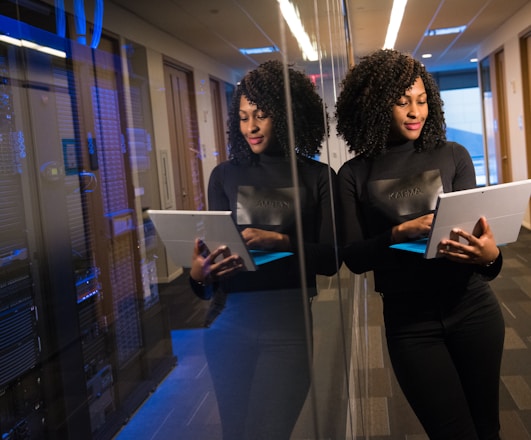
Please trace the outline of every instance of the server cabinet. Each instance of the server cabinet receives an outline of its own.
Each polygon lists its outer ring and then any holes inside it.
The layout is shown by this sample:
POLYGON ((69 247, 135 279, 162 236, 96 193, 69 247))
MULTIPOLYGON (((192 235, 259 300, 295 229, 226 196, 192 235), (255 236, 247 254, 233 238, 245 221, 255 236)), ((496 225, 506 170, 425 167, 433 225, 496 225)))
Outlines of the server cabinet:
POLYGON ((110 438, 175 362, 164 317, 164 311, 153 294, 145 301, 142 251, 148 237, 140 223, 132 176, 127 123, 123 105, 124 93, 121 66, 115 43, 110 38, 103 50, 94 50, 0 16, 0 32, 11 25, 11 34, 31 35, 63 47, 68 55, 64 58, 0 42, 0 258, 0 431, 5 439, 110 438))

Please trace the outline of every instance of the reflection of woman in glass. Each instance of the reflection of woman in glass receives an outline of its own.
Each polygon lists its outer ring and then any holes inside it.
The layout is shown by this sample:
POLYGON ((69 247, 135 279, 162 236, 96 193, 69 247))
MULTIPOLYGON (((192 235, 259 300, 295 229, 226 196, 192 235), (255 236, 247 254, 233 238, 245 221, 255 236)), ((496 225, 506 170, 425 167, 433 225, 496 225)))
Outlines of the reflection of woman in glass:
POLYGON ((422 64, 407 55, 392 50, 382 50, 364 58, 346 76, 336 109, 338 130, 356 156, 341 167, 338 180, 345 243, 344 261, 353 272, 360 273, 373 270, 376 290, 382 295, 388 348, 394 371, 404 393, 431 439, 498 439, 499 423, 498 395, 500 368, 504 336, 504 322, 498 302, 486 280, 494 278, 501 271, 502 257, 485 218, 479 220, 473 235, 461 230, 454 231, 454 240, 443 240, 440 245, 441 258, 426 260, 420 254, 388 248, 392 244, 426 236, 429 232, 438 193, 475 187, 475 174, 470 156, 462 145, 446 141, 442 103, 437 86, 422 64))
POLYGON ((309 384, 309 361, 301 287, 301 273, 297 253, 299 237, 296 230, 296 198, 300 200, 306 281, 310 297, 315 295, 316 274, 333 275, 336 271, 331 189, 335 174, 328 166, 312 159, 319 153, 327 128, 324 105, 307 75, 290 68, 289 75, 295 144, 292 148, 288 138, 288 123, 282 63, 270 61, 249 72, 238 85, 230 107, 229 122, 230 160, 217 166, 211 174, 208 188, 209 210, 230 210, 248 246, 252 249, 294 252, 292 256, 262 265, 256 272, 242 270, 241 260, 221 246, 205 257, 202 244, 197 242, 190 274, 192 287, 197 294, 207 298, 214 291, 214 304, 227 292, 225 308, 205 336, 209 369, 214 382, 225 439, 288 439, 306 397, 309 384), (293 181, 289 156, 294 152, 297 157, 298 194, 293 181))

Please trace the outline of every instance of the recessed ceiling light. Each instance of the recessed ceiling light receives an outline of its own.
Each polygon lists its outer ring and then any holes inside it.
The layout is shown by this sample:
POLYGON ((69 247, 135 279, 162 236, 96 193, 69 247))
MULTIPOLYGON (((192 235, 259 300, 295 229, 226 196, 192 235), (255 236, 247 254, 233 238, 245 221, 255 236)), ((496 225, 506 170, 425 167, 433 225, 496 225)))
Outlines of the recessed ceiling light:
POLYGON ((472 58, 471 57, 470 62, 475 63, 479 62, 478 61, 478 58, 472 58))
POLYGON ((280 50, 275 46, 266 46, 268 47, 247 48, 240 48, 239 50, 242 54, 247 55, 252 55, 277 52, 280 50))
POLYGON ((461 33, 465 31, 467 26, 463 25, 464 26, 448 27, 449 28, 430 29, 426 31, 425 36, 435 36, 446 35, 450 34, 461 33))
POLYGON ((430 58, 432 58, 432 54, 430 53, 424 53, 426 54, 422 54, 421 57, 425 59, 430 58))

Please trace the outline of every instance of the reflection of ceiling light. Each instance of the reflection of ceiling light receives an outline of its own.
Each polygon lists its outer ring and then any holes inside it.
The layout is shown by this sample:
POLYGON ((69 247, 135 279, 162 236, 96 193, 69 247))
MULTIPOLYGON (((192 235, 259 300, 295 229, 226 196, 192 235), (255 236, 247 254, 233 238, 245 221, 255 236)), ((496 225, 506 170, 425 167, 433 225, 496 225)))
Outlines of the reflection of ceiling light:
POLYGON ((252 55, 277 52, 280 50, 275 46, 266 46, 268 47, 248 48, 240 48, 239 50, 242 54, 247 55, 252 55))
POLYGON ((303 53, 304 58, 310 61, 318 61, 318 54, 308 35, 304 29, 297 10, 289 0, 278 0, 281 12, 293 35, 296 39, 303 53))
POLYGON ((43 46, 33 42, 27 40, 10 37, 6 35, 0 35, 0 41, 20 47, 24 47, 35 50, 55 56, 62 58, 66 58, 66 52, 58 50, 47 46, 43 46))
POLYGON ((435 29, 430 29, 426 31, 425 36, 436 36, 452 34, 460 33, 464 32, 467 26, 463 24, 463 26, 452 27, 435 29))
POLYGON ((393 4, 385 41, 383 48, 386 49, 393 49, 396 41, 397 37, 401 24, 407 2, 407 0, 394 0, 393 4))
POLYGON ((426 54, 422 54, 421 57, 425 59, 432 58, 432 54, 430 53, 424 53, 426 54))

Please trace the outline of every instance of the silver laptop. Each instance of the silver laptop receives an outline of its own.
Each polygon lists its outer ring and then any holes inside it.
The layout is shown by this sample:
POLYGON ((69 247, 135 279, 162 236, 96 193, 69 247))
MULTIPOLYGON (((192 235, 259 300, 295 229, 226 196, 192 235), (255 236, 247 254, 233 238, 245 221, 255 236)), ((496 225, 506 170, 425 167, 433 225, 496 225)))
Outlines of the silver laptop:
POLYGON ((468 232, 472 232, 477 222, 481 216, 486 217, 498 245, 508 244, 517 240, 529 202, 531 194, 531 179, 447 193, 439 194, 433 222, 429 237, 424 239, 392 245, 393 248, 422 253, 426 259, 437 257, 437 246, 441 240, 449 238, 450 232, 454 227, 462 229, 468 232))
POLYGON ((163 242, 170 257, 177 266, 190 267, 192 259, 192 254, 196 237, 201 239, 211 251, 221 245, 227 245, 231 252, 240 256, 243 260, 247 270, 252 271, 256 270, 258 266, 274 260, 292 255, 292 252, 274 252, 249 250, 246 245, 231 216, 231 211, 201 211, 179 210, 148 210, 147 212, 151 219, 159 236, 163 242))

